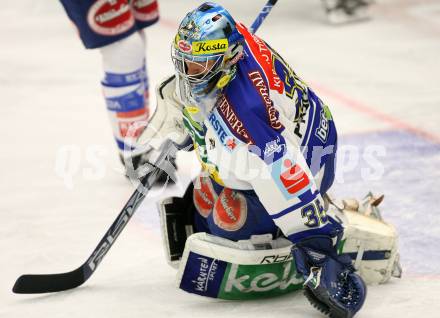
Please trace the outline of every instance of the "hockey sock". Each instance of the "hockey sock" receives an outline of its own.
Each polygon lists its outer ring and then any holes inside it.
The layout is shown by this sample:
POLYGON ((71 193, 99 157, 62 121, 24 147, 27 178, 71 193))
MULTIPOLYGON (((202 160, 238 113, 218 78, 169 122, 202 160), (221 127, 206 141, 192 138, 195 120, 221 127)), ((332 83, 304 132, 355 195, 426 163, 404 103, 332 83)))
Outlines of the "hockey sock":
POLYGON ((145 126, 145 123, 148 119, 148 82, 145 64, 145 44, 140 34, 136 33, 126 38, 101 49, 105 76, 101 83, 103 88, 103 92, 112 127, 114 137, 120 152, 132 150, 135 146, 135 141, 145 126))

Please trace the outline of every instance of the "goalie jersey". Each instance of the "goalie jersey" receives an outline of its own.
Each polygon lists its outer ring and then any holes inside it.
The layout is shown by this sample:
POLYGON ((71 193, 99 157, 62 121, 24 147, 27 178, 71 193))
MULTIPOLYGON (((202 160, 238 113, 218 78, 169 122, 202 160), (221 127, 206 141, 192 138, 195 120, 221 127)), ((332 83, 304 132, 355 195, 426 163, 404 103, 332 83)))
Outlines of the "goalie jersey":
POLYGON ((248 238, 251 234, 274 233, 280 229, 285 236, 294 243, 310 235, 334 235, 339 226, 325 211, 322 196, 333 183, 337 135, 332 116, 328 108, 310 88, 301 80, 284 60, 267 44, 238 23, 237 28, 245 39, 243 56, 238 63, 233 79, 225 86, 210 113, 200 121, 197 107, 184 107, 183 122, 193 140, 195 150, 205 172, 209 177, 199 177, 199 185, 195 184, 194 200, 198 210, 203 217, 198 222, 198 227, 219 236, 235 240, 248 238), (218 205, 217 212, 212 214, 215 205, 218 205))

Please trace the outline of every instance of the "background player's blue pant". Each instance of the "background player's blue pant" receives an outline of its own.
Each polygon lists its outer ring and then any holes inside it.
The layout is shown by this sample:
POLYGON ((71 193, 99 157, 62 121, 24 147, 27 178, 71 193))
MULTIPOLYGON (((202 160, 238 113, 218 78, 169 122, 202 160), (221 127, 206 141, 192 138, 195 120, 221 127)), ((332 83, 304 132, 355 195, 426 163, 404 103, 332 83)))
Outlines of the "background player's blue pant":
POLYGON ((147 1, 135 0, 60 0, 68 16, 78 29, 79 35, 83 43, 86 48, 99 48, 119 40, 125 38, 131 34, 156 22, 159 18, 157 0, 151 0, 147 1))

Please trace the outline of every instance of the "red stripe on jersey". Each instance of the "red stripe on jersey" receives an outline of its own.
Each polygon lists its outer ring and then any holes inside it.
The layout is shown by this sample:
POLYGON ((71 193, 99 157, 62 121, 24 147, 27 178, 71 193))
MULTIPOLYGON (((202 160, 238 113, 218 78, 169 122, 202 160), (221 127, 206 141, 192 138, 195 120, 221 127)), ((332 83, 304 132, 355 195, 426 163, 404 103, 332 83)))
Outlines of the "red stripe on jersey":
POLYGON ((251 34, 242 23, 237 23, 236 26, 238 31, 244 36, 246 43, 250 49, 252 53, 262 68, 266 77, 268 80, 270 89, 278 91, 281 95, 284 91, 284 84, 279 77, 276 72, 273 66, 272 61, 272 53, 263 40, 256 36, 251 34))

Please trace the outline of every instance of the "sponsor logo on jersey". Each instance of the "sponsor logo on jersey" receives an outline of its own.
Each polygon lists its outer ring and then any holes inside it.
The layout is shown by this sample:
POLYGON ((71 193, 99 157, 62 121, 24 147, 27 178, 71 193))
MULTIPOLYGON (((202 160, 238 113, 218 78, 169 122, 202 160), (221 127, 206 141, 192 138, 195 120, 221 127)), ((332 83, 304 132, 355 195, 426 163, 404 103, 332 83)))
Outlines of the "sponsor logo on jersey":
POLYGON ((276 154, 283 154, 284 148, 284 144, 281 143, 281 139, 278 135, 277 138, 274 140, 267 142, 265 146, 264 152, 264 157, 267 158, 273 157, 276 154))
POLYGON ((226 145, 228 149, 233 150, 234 150, 237 145, 237 144, 235 140, 235 138, 231 137, 226 141, 226 145))
POLYGON ((225 138, 229 136, 228 135, 221 123, 217 118, 217 117, 214 112, 212 112, 209 117, 209 121, 217 134, 217 135, 222 143, 225 144, 226 142, 225 138))
POLYGON ((136 0, 132 1, 132 8, 134 16, 137 20, 145 22, 153 21, 159 17, 159 13, 157 0, 136 0))
POLYGON ((179 40, 178 43, 178 48, 182 51, 186 53, 191 52, 192 48, 191 44, 188 42, 184 40, 179 40))
POLYGON ((233 137, 226 127, 222 124, 222 120, 219 120, 216 113, 216 110, 209 115, 209 122, 210 122, 222 144, 229 150, 234 150, 237 145, 236 139, 233 137))
POLYGON ((217 109, 218 111, 229 125, 231 132, 237 134, 237 137, 241 138, 245 143, 252 143, 250 139, 249 135, 242 122, 237 116, 232 107, 223 94, 217 102, 217 109))
POLYGON ((197 55, 212 54, 225 52, 228 48, 228 40, 226 39, 218 39, 218 40, 196 41, 192 43, 192 53, 193 55, 197 55))
POLYGON ((311 184, 308 176, 302 168, 302 167, 295 163, 295 161, 287 154, 280 159, 276 161, 272 164, 272 169, 271 173, 273 178, 279 189, 285 198, 289 200, 290 199, 299 196, 310 188, 311 184))
POLYGON ((279 120, 279 113, 275 108, 273 102, 270 97, 268 88, 263 78, 261 73, 257 70, 256 71, 248 73, 248 75, 252 82, 254 86, 262 98, 264 104, 266 109, 267 115, 268 115, 271 127, 278 131, 284 127, 279 120))
POLYGON ((291 194, 296 194, 310 184, 309 179, 307 175, 304 171, 299 165, 295 164, 289 159, 285 159, 283 162, 285 169, 281 174, 279 178, 287 192, 291 194))
POLYGON ((214 211, 214 223, 219 227, 224 230, 229 231, 235 231, 239 230, 243 226, 246 221, 247 217, 247 204, 244 195, 241 193, 228 188, 224 188, 218 198, 215 204, 214 211))
POLYGON ((217 199, 217 195, 214 190, 213 186, 209 177, 198 177, 198 181, 195 185, 193 192, 193 198, 194 204, 198 212, 204 217, 208 217, 212 210, 217 199))
POLYGON ((135 22, 130 6, 127 1, 121 0, 97 0, 90 8, 87 15, 87 21, 91 29, 98 34, 111 36, 118 35, 127 31, 132 28, 135 22))
POLYGON ((301 129, 306 126, 301 125, 305 123, 305 117, 310 108, 310 104, 307 100, 306 102, 301 102, 297 103, 296 112, 294 121, 295 125, 294 133, 300 138, 304 137, 303 136, 304 131, 300 131, 306 129, 301 129))
POLYGON ((329 129, 329 119, 328 119, 324 108, 323 108, 320 113, 320 122, 319 126, 315 131, 315 135, 324 143, 328 142, 327 141, 329 129))

